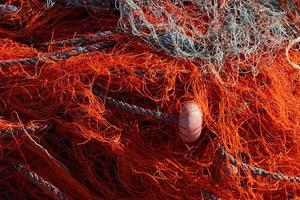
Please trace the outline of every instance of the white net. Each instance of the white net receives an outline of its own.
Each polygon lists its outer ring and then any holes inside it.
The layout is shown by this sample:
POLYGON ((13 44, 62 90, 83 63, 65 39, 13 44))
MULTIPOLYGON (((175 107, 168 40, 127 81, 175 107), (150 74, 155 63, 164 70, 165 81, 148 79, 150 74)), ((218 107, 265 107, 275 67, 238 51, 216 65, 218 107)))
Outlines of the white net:
POLYGON ((246 59, 252 54, 258 52, 268 52, 272 51, 276 48, 282 47, 282 43, 294 37, 294 32, 285 22, 287 14, 281 7, 278 0, 182 0, 123 0, 117 2, 121 17, 119 23, 120 27, 125 31, 139 37, 157 49, 161 50, 168 54, 179 58, 195 60, 199 59, 208 63, 212 63, 220 68, 223 64, 225 59, 234 57, 246 59))

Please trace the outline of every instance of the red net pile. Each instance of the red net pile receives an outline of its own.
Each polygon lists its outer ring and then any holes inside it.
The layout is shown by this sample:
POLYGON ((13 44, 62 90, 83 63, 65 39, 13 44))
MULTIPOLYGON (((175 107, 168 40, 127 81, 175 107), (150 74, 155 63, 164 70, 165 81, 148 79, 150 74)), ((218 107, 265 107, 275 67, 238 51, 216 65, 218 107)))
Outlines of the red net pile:
POLYGON ((296 0, 124 0, 120 1, 98 0, 10 0, 0 2, 0 154, 1 158, 0 173, 0 199, 205 199, 296 199, 300 197, 300 72, 299 32, 300 28, 300 3, 296 0), (194 143, 185 144, 178 135, 176 117, 179 113, 181 104, 189 99, 198 103, 204 113, 204 126, 200 138, 194 143), (174 116, 171 121, 158 113, 174 116))

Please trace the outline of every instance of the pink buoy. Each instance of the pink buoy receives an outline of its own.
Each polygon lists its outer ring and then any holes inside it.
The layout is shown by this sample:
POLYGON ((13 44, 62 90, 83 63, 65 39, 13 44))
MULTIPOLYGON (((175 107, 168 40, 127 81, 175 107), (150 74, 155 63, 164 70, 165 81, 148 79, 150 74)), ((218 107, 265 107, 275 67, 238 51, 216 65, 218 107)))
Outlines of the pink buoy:
POLYGON ((182 104, 178 120, 178 125, 179 135, 181 139, 185 142, 193 142, 197 140, 200 137, 202 129, 203 121, 203 113, 202 111, 196 103, 192 101, 187 101, 182 104))

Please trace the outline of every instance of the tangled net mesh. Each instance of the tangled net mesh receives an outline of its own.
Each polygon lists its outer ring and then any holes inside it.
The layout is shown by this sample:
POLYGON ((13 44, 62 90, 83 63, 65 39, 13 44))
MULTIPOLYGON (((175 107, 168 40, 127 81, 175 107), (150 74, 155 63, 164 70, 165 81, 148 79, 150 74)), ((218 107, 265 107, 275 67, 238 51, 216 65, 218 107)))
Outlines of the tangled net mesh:
POLYGON ((156 0, 144 1, 126 0, 120 2, 118 7, 121 13, 120 24, 121 28, 142 39, 152 45, 155 49, 159 49, 175 57, 194 60, 200 59, 206 63, 200 67, 211 64, 216 64, 219 71, 226 59, 234 58, 243 60, 258 52, 270 52, 279 47, 287 40, 295 35, 295 31, 284 23, 286 14, 280 6, 279 1, 273 0, 262 1, 258 0, 245 1, 227 0, 223 1, 215 0, 208 1, 194 0, 176 0, 164 1, 156 0))
POLYGON ((16 6, 17 10, 0 16, 0 135, 0 198, 5 199, 87 199, 289 199, 297 199, 300 195, 300 182, 286 181, 262 175, 254 175, 250 171, 231 164, 219 154, 221 148, 243 164, 292 177, 300 176, 300 72, 296 66, 300 64, 299 39, 299 14, 300 6, 298 1, 253 0, 241 1, 188 0, 106 1, 69 1, 13 0, 0 3, 16 6), (194 143, 184 144, 177 135, 177 124, 122 110, 110 104, 106 96, 147 109, 175 115, 179 115, 181 103, 192 99, 202 108, 205 122, 201 137, 194 143), (113 41, 110 46, 99 48, 104 41, 113 41), (59 190, 67 197, 61 197, 59 190))

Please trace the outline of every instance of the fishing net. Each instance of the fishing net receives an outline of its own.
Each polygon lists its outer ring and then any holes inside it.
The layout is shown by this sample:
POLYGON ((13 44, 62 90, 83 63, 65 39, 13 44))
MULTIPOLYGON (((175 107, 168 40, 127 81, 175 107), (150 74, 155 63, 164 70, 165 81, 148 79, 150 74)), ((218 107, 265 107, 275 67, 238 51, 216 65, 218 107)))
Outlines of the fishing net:
POLYGON ((125 30, 149 43, 156 49, 160 49, 169 54, 179 58, 194 59, 200 59, 207 64, 211 63, 216 64, 219 71, 223 65, 225 60, 231 58, 242 59, 246 59, 254 53, 259 52, 264 53, 272 51, 276 48, 281 46, 282 42, 296 34, 291 27, 285 25, 285 13, 280 6, 280 2, 275 0, 261 1, 226 1, 221 2, 217 0, 207 1, 139 1, 129 0, 120 2, 119 7, 121 15, 120 25, 125 30))
POLYGON ((215 199, 296 199, 300 197, 300 83, 299 21, 300 5, 298 1, 254 0, 146 0, 100 1, 36 0, 0 1, 0 161, 0 199, 215 199), (200 139, 191 143, 185 143, 179 138, 177 122, 182 102, 193 100, 203 110, 204 124, 200 139))

